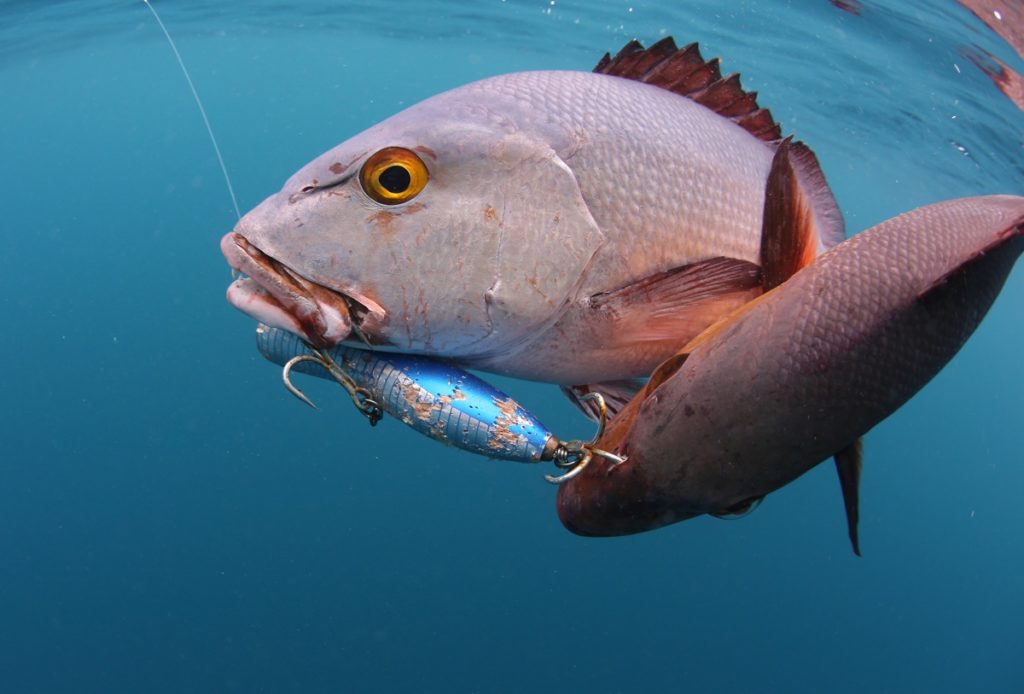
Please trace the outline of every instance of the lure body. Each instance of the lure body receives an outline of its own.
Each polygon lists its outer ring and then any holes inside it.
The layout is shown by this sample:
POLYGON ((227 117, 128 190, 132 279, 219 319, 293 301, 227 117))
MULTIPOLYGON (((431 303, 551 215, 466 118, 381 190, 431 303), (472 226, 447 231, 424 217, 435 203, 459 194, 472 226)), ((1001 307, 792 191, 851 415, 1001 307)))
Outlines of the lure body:
MULTIPOLYGON (((509 396, 464 370, 429 358, 337 346, 325 351, 359 387, 367 390, 383 410, 419 432, 444 443, 484 456, 527 463, 540 462, 546 450, 548 454, 557 441, 543 424, 509 396)), ((282 366, 295 356, 312 353, 306 344, 293 334, 281 329, 260 325, 257 329, 257 345, 261 354, 272 362, 282 366)), ((293 370, 328 379, 328 372, 315 362, 304 361, 295 365, 293 370)))

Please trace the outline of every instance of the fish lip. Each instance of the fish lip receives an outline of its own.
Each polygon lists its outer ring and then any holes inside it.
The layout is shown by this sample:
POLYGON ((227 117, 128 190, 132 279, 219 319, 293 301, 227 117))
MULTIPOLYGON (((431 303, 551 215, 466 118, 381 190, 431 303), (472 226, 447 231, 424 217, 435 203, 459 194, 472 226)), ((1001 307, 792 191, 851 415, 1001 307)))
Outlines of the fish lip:
POLYGON ((270 315, 275 316, 274 324, 297 334, 315 347, 332 347, 349 337, 354 326, 357 330, 364 324, 379 324, 385 312, 379 306, 360 297, 325 286, 304 277, 260 249, 239 232, 231 231, 221 239, 221 251, 231 268, 244 276, 234 281, 228 291, 228 300, 237 308, 263 322, 270 315))

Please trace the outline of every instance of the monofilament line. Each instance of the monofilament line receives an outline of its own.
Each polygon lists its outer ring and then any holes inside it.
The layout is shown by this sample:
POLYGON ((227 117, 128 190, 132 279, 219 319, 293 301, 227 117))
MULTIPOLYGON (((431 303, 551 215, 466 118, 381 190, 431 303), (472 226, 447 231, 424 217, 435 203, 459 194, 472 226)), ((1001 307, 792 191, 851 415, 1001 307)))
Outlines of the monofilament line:
POLYGON ((203 105, 183 60, 172 38, 157 12, 149 0, 143 0, 153 15, 160 28, 164 34, 172 50, 183 73, 197 105, 210 138, 237 216, 241 220, 241 215, 232 184, 216 139, 203 105))

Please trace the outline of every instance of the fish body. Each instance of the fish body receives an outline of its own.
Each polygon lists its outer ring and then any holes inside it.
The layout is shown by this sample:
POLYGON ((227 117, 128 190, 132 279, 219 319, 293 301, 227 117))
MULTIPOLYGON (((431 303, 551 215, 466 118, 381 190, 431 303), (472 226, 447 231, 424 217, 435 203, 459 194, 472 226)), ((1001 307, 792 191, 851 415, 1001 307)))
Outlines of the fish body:
POLYGON ((851 519, 851 536, 856 550, 856 487, 860 463, 859 438, 913 396, 954 356, 982 320, 1024 247, 1024 197, 994 196, 957 200, 928 206, 891 219, 840 244, 772 290, 715 324, 657 369, 646 387, 612 422, 597 446, 629 457, 627 462, 613 468, 600 459, 559 490, 558 511, 565 526, 583 535, 615 535, 645 531, 705 513, 718 514, 738 510, 791 481, 829 457, 836 456, 851 519))
MULTIPOLYGON (((228 288, 230 302, 262 321, 291 331, 320 348, 359 339, 385 350, 440 356, 466 367, 566 385, 642 377, 716 319, 761 293, 766 192, 779 142, 778 127, 733 76, 722 78, 716 61, 705 62, 693 45, 677 50, 669 38, 644 51, 634 43, 598 67, 599 72, 546 71, 506 74, 473 83, 425 100, 338 145, 295 173, 279 191, 246 215, 220 245, 231 266, 247 275, 228 288)), ((811 151, 794 145, 796 222, 810 228, 814 255, 843 237, 842 219, 811 151)))
MULTIPOLYGON (((415 430, 435 440, 487 457, 534 464, 550 457, 558 442, 548 429, 534 416, 509 396, 471 374, 450 365, 423 357, 350 348, 340 345, 326 351, 336 364, 385 411, 415 430)), ((300 338, 286 331, 261 325, 257 329, 257 347, 264 357, 280 366, 297 356, 314 354, 300 338)), ((329 373, 315 362, 305 361, 296 364, 293 370, 328 379, 329 373)))

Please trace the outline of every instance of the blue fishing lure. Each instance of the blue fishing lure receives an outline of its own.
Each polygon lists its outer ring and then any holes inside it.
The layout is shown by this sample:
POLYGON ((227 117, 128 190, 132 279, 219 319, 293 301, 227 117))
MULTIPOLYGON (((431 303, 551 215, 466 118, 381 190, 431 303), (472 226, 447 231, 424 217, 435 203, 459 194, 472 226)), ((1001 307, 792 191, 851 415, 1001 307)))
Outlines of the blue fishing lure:
MULTIPOLYGON (((554 459, 560 443, 540 421, 506 394, 468 372, 440 361, 422 357, 338 346, 323 352, 384 411, 429 437, 471 452, 493 458, 532 463, 554 459)), ((317 356, 299 337, 283 330, 260 325, 257 330, 257 346, 261 354, 272 362, 283 366, 299 355, 317 356)), ((328 370, 315 359, 294 362, 293 370, 327 379, 333 378, 328 370)))

